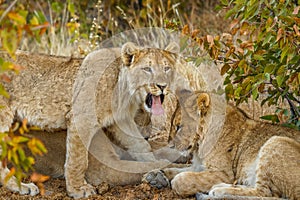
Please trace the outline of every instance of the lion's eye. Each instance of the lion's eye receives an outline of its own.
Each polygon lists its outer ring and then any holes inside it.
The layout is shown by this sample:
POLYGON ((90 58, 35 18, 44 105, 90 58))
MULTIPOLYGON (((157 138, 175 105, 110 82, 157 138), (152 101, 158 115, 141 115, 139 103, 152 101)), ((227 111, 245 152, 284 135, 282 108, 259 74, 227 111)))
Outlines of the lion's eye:
POLYGON ((166 72, 170 71, 171 67, 165 67, 164 70, 166 72))
POLYGON ((145 68, 141 68, 146 72, 151 73, 152 71, 153 70, 149 67, 143 67, 145 68))

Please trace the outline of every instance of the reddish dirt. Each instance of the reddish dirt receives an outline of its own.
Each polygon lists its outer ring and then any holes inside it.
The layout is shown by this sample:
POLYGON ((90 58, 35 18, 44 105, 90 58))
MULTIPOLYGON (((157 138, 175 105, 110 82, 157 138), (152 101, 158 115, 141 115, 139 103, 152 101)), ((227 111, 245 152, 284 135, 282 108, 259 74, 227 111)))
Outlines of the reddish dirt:
MULTIPOLYGON (((142 199, 161 200, 195 200, 195 196, 187 197, 183 197, 178 195, 173 191, 169 188, 160 189, 154 188, 147 184, 143 183, 142 184, 130 186, 117 186, 111 187, 107 184, 102 184, 97 187, 98 194, 84 199, 93 200, 116 200, 120 199, 125 200, 138 200, 142 199)), ((38 195, 34 197, 26 195, 20 195, 17 193, 13 193, 9 191, 3 187, 0 187, 0 200, 39 200, 43 199, 48 200, 69 200, 73 199, 67 196, 66 191, 65 183, 64 179, 51 179, 44 183, 46 191, 44 196, 38 195)))

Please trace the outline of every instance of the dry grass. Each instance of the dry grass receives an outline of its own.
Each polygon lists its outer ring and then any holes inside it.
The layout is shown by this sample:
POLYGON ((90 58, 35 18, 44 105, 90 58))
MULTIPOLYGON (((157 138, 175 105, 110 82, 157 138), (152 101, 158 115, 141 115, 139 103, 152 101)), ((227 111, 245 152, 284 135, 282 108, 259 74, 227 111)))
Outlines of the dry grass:
POLYGON ((176 22, 178 27, 182 27, 187 24, 193 29, 199 29, 201 35, 210 34, 218 34, 227 30, 228 24, 223 17, 223 13, 217 13, 214 9, 216 1, 197 3, 193 1, 189 4, 185 2, 177 3, 170 0, 166 2, 161 0, 157 1, 149 0, 144 3, 140 9, 136 9, 136 2, 132 2, 124 8, 125 3, 118 7, 119 1, 103 1, 99 0, 95 3, 86 3, 85 18, 75 15, 71 16, 66 3, 63 6, 61 13, 56 13, 51 7, 51 3, 39 3, 35 4, 35 9, 39 10, 46 16, 50 23, 48 30, 43 36, 40 42, 25 37, 21 45, 21 50, 56 55, 80 57, 84 56, 98 47, 103 40, 123 31, 146 27, 165 27, 167 21, 176 22), (70 24, 78 27, 71 30, 70 24), (190 12, 185 11, 190 10, 190 12))

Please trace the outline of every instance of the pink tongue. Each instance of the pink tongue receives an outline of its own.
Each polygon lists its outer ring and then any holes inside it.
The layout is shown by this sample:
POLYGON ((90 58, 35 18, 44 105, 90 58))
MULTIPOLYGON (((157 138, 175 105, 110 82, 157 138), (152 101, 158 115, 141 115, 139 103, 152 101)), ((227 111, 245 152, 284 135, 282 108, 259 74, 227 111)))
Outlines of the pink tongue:
POLYGON ((151 111, 153 115, 160 115, 164 114, 164 110, 162 106, 160 96, 156 96, 152 95, 152 106, 151 111))

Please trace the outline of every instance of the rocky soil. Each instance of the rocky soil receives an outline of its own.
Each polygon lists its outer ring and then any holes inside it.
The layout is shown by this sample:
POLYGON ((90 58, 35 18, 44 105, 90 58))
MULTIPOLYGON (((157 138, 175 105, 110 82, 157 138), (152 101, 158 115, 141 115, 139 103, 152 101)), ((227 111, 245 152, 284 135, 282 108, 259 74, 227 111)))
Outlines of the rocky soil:
MULTIPOLYGON (((147 184, 143 183, 142 184, 130 186, 117 186, 111 187, 107 184, 102 184, 97 187, 98 194, 84 199, 93 200, 138 200, 142 199, 157 200, 194 200, 195 198, 194 196, 188 197, 182 197, 178 195, 173 191, 169 188, 159 189, 153 188, 147 184)), ((3 187, 0 187, 0 200, 55 200, 69 200, 73 199, 67 196, 66 191, 65 183, 64 179, 51 179, 44 183, 45 191, 45 196, 38 195, 33 197, 26 195, 20 195, 16 193, 13 193, 3 187)))

